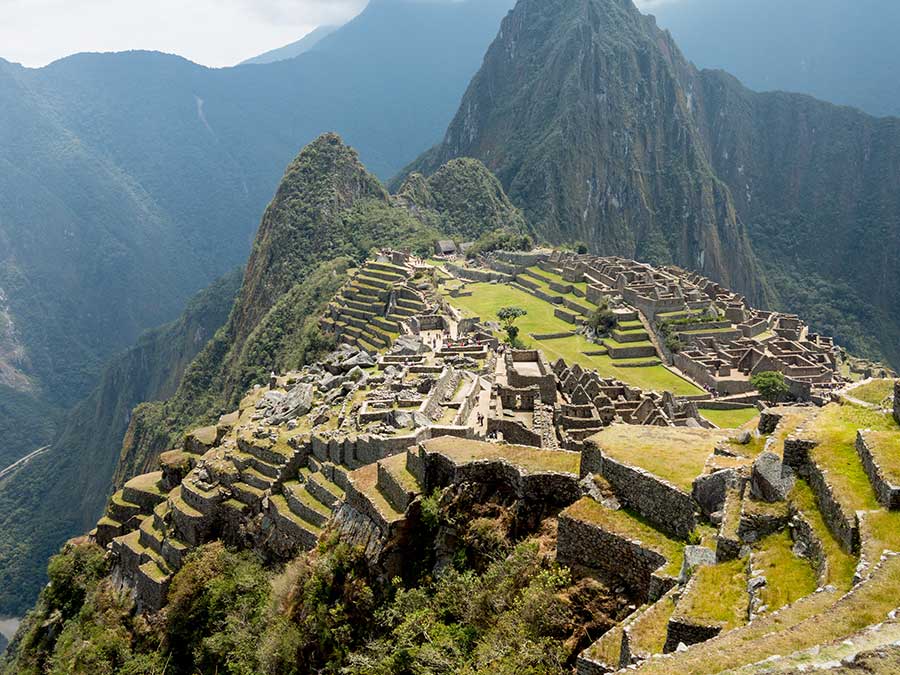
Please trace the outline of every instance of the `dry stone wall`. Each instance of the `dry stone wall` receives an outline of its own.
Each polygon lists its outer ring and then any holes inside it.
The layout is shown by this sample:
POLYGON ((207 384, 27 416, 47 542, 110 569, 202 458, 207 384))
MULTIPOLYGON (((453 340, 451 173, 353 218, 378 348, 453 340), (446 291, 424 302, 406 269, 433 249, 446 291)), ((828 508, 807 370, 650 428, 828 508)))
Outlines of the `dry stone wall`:
POLYGON ((670 483, 640 468, 630 466, 603 455, 602 450, 591 441, 587 441, 582 455, 581 472, 583 476, 592 473, 602 475, 610 484, 620 500, 649 520, 659 529, 685 540, 697 526, 697 505, 693 498, 670 483))
POLYGON ((562 564, 588 567, 622 580, 638 597, 641 602, 655 601, 676 584, 676 579, 656 573, 667 562, 664 556, 643 546, 639 542, 629 540, 605 530, 599 525, 578 520, 564 513, 559 518, 557 542, 557 558, 562 564))
POLYGON ((894 386, 894 396, 893 411, 893 415, 898 424, 900 424, 900 381, 897 381, 894 386))
POLYGON ((890 482, 882 468, 878 463, 873 453, 873 446, 876 441, 870 432, 862 430, 857 433, 856 449, 864 468, 875 491, 880 504, 890 510, 900 509, 900 486, 890 482))
POLYGON ((857 514, 852 512, 839 501, 833 488, 829 481, 828 472, 817 465, 810 457, 810 452, 817 446, 815 442, 790 436, 784 443, 784 462, 792 468, 801 476, 807 480, 816 497, 816 501, 825 521, 843 549, 848 553, 855 553, 859 548, 860 538, 857 514))

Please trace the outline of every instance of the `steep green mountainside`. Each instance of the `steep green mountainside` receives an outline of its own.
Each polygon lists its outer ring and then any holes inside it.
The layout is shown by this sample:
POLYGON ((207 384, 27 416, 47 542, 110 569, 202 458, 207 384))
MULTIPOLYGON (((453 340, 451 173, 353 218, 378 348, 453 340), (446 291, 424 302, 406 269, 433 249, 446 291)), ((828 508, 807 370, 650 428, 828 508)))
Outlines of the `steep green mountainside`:
POLYGON ((265 381, 270 371, 294 369, 331 344, 318 331, 318 317, 346 279, 348 270, 377 246, 407 247, 427 254, 438 236, 476 236, 495 229, 521 231, 524 221, 483 166, 473 160, 456 163, 444 173, 444 181, 426 181, 426 189, 436 186, 441 205, 391 197, 378 180, 361 165, 357 154, 332 133, 315 140, 291 163, 263 219, 236 298, 226 321, 230 299, 236 294, 236 280, 233 275, 200 297, 177 324, 148 336, 106 372, 101 387, 74 412, 55 448, 0 485, 0 611, 13 613, 31 604, 44 578, 34 573, 65 539, 88 530, 99 515, 112 486, 155 466, 156 460, 190 426, 212 420, 230 409, 240 395, 255 383, 265 381), (481 231, 474 228, 473 212, 486 219, 481 231), (198 317, 211 317, 202 327, 197 325, 198 317))
POLYGON ((582 240, 596 250, 697 268, 759 300, 766 296, 744 229, 738 221, 726 187, 713 175, 699 131, 692 122, 690 98, 685 94, 682 79, 689 68, 675 46, 628 2, 585 0, 522 0, 506 18, 442 143, 413 166, 429 174, 452 157, 478 157, 497 174, 514 203, 521 206, 538 235, 554 243, 582 240))
POLYGON ((809 94, 834 103, 854 106, 874 115, 900 115, 900 83, 896 76, 896 65, 900 60, 900 49, 895 28, 900 22, 900 5, 893 0, 736 0, 679 0, 675 2, 651 2, 641 5, 656 17, 660 26, 670 31, 687 56, 701 68, 725 69, 752 89, 760 91, 780 90, 809 94))
POLYGON ((268 51, 258 56, 243 61, 240 65, 261 64, 272 63, 295 58, 311 50, 325 38, 340 28, 340 26, 319 26, 302 38, 283 47, 268 51))
POLYGON ((175 396, 164 402, 147 404, 136 409, 127 434, 115 478, 116 484, 154 465, 156 459, 187 427, 212 420, 229 410, 252 383, 263 381, 271 370, 282 371, 300 366, 323 347, 317 328, 318 317, 346 278, 347 269, 377 246, 406 247, 424 254, 431 250, 434 240, 442 235, 469 238, 497 229, 522 230, 524 220, 483 165, 473 160, 454 163, 441 172, 442 179, 423 180, 417 195, 407 191, 401 197, 391 197, 377 179, 362 166, 355 151, 346 146, 338 136, 328 133, 307 146, 287 170, 278 192, 264 215, 245 274, 243 285, 229 320, 189 368, 175 396))
POLYGON ((67 537, 90 528, 94 514, 101 510, 108 497, 110 480, 133 407, 143 401, 160 399, 172 394, 190 362, 225 321, 240 284, 241 274, 236 270, 193 298, 179 320, 144 334, 135 346, 115 358, 105 369, 97 386, 89 397, 76 406, 61 423, 61 432, 55 440, 43 438, 54 445, 47 454, 37 457, 0 483, 0 614, 19 614, 31 605, 44 580, 42 571, 48 557, 67 537))
POLYGON ((799 95, 754 93, 719 71, 699 71, 683 57, 669 34, 662 31, 629 0, 578 0, 574 2, 522 0, 506 19, 443 141, 410 167, 428 173, 452 157, 476 156, 497 174, 513 202, 521 206, 537 234, 553 242, 582 240, 596 250, 676 263, 705 272, 755 299, 808 317, 816 329, 832 334, 854 351, 900 363, 900 281, 897 268, 900 158, 900 124, 894 118, 879 119, 799 95))
MULTIPOLYGON (((106 359, 131 345, 143 331, 174 319, 194 293, 245 261, 256 224, 288 162, 302 146, 330 128, 345 133, 379 174, 390 176, 440 137, 511 0, 421 3, 410 0, 377 0, 353 21, 323 40, 314 51, 289 61, 211 70, 170 55, 142 52, 76 55, 36 71, 0 61, 0 246, 0 384, 28 394, 33 410, 67 409, 88 394, 97 381, 106 359)), ((18 417, 15 427, 34 427, 49 414, 18 417)), ((42 435, 9 452, 16 458, 35 448, 42 435)))
POLYGON ((401 186, 397 194, 398 201, 415 214, 426 217, 429 212, 440 217, 431 223, 435 228, 443 232, 453 233, 463 238, 476 239, 485 232, 504 228, 525 232, 526 224, 521 212, 515 207, 504 192, 499 180, 479 161, 466 158, 451 160, 429 177, 418 174, 410 175, 401 186), (479 199, 472 199, 472 195, 480 195, 479 199))
POLYGON ((704 116, 700 121, 717 175, 730 186, 734 201, 773 287, 778 291, 780 304, 808 318, 815 326, 864 355, 887 357, 894 365, 900 363, 900 267, 896 264, 900 249, 900 118, 874 118, 854 109, 832 105, 805 96, 779 93, 755 94, 721 71, 703 71, 695 93, 704 116))

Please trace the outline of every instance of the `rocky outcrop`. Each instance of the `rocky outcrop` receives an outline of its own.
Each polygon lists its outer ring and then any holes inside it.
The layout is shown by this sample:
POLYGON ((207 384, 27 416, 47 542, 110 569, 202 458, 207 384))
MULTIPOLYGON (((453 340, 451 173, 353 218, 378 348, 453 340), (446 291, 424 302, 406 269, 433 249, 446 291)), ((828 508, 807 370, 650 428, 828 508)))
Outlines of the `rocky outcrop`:
POLYGON ((751 496, 756 499, 767 502, 776 502, 785 500, 793 487, 795 479, 792 469, 784 464, 778 456, 770 452, 765 452, 753 462, 750 484, 751 496))

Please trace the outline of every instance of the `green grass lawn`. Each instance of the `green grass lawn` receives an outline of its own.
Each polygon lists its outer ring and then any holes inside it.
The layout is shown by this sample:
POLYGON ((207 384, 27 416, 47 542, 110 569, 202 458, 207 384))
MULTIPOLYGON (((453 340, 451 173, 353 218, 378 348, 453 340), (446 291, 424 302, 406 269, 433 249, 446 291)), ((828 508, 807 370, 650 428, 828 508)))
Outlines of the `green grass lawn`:
POLYGON ((873 380, 873 381, 855 388, 849 392, 849 396, 874 405, 880 405, 893 394, 894 380, 881 380, 873 380))
POLYGON ((574 330, 574 326, 556 317, 553 305, 509 285, 476 283, 468 285, 467 290, 472 292, 472 296, 446 299, 454 306, 468 316, 476 316, 486 321, 496 321, 496 311, 505 306, 518 306, 529 313, 517 321, 524 342, 531 348, 540 348, 551 362, 561 357, 570 365, 577 363, 583 367, 597 370, 601 376, 615 378, 633 386, 646 390, 669 391, 678 396, 703 395, 703 391, 661 365, 635 368, 616 367, 613 359, 606 355, 596 356, 586 356, 584 352, 596 351, 601 347, 578 335, 561 339, 537 341, 529 338, 529 334, 551 334, 574 330))
POLYGON ((723 624, 727 630, 747 623, 747 609, 749 605, 749 597, 747 589, 747 560, 739 559, 711 566, 700 567, 696 572, 690 589, 680 600, 675 614, 705 625, 717 623, 723 624))
POLYGON ((632 625, 630 630, 631 648, 632 652, 652 654, 662 653, 666 641, 668 622, 675 609, 676 603, 672 595, 666 595, 645 611, 632 625))
POLYGON ((703 473, 705 464, 714 451, 715 447, 727 437, 727 433, 723 431, 677 427, 634 426, 621 424, 615 424, 599 432, 592 440, 601 450, 603 455, 632 466, 640 467, 659 477, 668 481, 689 494, 694 480, 703 473))
POLYGON ((768 607, 769 612, 775 611, 815 591, 818 585, 816 572, 808 561, 793 554, 793 542, 788 531, 784 531, 768 536, 759 543, 754 555, 754 571, 759 571, 767 578, 767 584, 760 592, 761 601, 768 607))
POLYGON ((734 429, 739 428, 759 417, 760 414, 758 409, 754 407, 749 407, 732 410, 721 410, 701 409, 700 414, 703 418, 721 428, 726 429, 734 429))

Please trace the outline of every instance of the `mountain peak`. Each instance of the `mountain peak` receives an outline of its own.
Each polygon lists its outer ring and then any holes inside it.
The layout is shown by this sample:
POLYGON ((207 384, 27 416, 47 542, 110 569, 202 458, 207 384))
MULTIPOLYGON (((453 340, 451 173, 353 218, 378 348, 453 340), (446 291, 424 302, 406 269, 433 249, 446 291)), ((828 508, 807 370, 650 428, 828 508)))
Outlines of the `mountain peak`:
POLYGON ((431 174, 453 157, 478 157, 496 174, 512 201, 521 207, 538 236, 552 242, 585 241, 603 252, 692 268, 738 288, 757 301, 765 296, 753 255, 727 188, 713 176, 693 108, 694 70, 667 36, 637 10, 631 0, 521 0, 505 20, 443 141, 411 168, 431 174))

